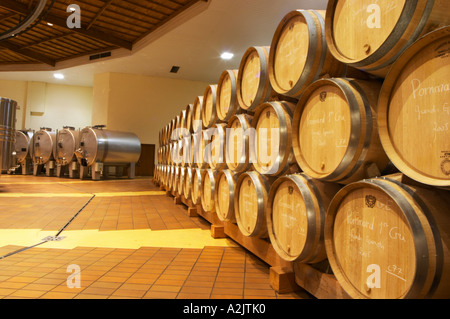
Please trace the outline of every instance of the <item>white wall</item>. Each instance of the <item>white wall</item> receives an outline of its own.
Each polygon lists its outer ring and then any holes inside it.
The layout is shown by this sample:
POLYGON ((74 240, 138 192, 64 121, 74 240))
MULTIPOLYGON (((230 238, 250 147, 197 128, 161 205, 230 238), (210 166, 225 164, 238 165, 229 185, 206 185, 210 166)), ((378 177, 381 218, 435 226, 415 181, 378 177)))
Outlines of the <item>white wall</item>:
POLYGON ((196 97, 203 95, 209 83, 183 80, 118 73, 108 73, 109 76, 97 75, 94 82, 94 93, 93 124, 105 124, 107 129, 132 132, 138 135, 142 144, 154 144, 158 147, 159 132, 189 104, 194 103, 196 97))
POLYGON ((12 99, 18 102, 19 109, 16 114, 16 129, 29 129, 38 130, 42 127, 49 127, 53 129, 59 129, 65 126, 73 126, 77 128, 81 128, 92 125, 93 87, 71 86, 37 82, 17 81, 0 80, 0 96, 12 99), (36 83, 39 91, 41 89, 43 94, 38 94, 42 99, 42 106, 37 109, 33 109, 34 98, 29 93, 33 91, 28 89, 36 83), (31 115, 31 111, 40 111, 32 113, 37 115, 31 115))

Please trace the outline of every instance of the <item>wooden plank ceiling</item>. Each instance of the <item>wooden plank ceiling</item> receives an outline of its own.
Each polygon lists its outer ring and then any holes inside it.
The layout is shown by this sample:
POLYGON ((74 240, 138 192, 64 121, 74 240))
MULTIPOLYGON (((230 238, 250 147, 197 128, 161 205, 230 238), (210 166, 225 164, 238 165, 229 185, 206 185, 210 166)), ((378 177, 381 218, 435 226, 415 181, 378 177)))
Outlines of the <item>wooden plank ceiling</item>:
MULTIPOLYGON (((46 6, 42 13, 29 28, 15 36, 0 41, 0 65, 41 63, 53 66, 58 62, 82 56, 89 56, 106 52, 119 48, 132 49, 134 44, 171 19, 198 2, 207 0, 67 0, 47 0, 46 6), (70 4, 79 5, 81 10, 81 28, 70 29, 67 25, 67 20, 71 13, 66 10, 70 4)), ((20 22, 25 20, 36 7, 40 0, 0 0, 0 34, 15 28, 20 22)))

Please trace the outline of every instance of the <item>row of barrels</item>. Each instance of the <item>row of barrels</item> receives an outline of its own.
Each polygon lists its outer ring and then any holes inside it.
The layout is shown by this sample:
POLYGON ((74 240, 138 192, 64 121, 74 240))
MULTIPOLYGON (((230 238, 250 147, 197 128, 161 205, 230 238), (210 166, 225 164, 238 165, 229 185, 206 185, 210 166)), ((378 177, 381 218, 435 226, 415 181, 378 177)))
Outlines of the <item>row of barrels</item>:
MULTIPOLYGON (((390 64, 385 79, 370 78, 362 76, 356 79, 352 76, 352 66, 339 62, 325 40, 325 13, 308 10, 298 10, 290 13, 282 20, 274 36, 271 47, 250 47, 242 58, 239 70, 227 70, 223 72, 217 85, 209 85, 203 96, 199 96, 160 131, 160 163, 170 164, 169 154, 175 143, 192 144, 193 135, 209 129, 224 126, 229 129, 244 116, 253 128, 265 128, 275 122, 281 130, 286 129, 286 141, 292 141, 295 158, 302 170, 317 178, 332 175, 332 181, 350 182, 365 177, 359 173, 363 170, 372 169, 374 173, 382 172, 387 163, 386 158, 398 169, 410 177, 422 183, 440 187, 450 187, 450 107, 447 102, 450 86, 446 79, 449 69, 449 26, 432 31, 410 46, 390 64), (279 86, 296 88, 296 94, 280 90, 279 86), (273 104, 283 107, 284 115, 277 113, 273 104), (291 123, 281 123, 283 117, 291 117, 291 123), (301 56, 298 49, 309 53, 301 56), (339 73, 331 70, 340 66, 339 73), (191 142, 183 140, 190 137, 191 142)), ((289 144, 284 144, 286 157, 290 157, 289 144)), ((447 24, 443 17, 439 24, 447 24)))
POLYGON ((449 230, 450 216, 450 199, 446 191, 403 182, 402 174, 394 174, 383 177, 363 180, 345 185, 320 181, 302 173, 289 174, 277 178, 265 176, 255 171, 248 171, 236 174, 229 170, 215 170, 163 165, 157 165, 156 178, 161 184, 203 208, 207 212, 216 213, 220 220, 237 224, 243 235, 251 237, 268 238, 280 257, 287 261, 306 263, 316 263, 328 259, 337 278, 349 295, 354 298, 448 298, 450 294, 449 230))

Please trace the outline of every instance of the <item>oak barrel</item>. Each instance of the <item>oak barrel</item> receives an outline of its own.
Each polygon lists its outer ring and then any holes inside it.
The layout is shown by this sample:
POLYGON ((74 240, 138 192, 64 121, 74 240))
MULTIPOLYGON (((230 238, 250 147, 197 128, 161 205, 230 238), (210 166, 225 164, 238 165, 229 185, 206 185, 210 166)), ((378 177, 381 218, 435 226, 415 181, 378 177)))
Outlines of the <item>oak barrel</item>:
POLYGON ((209 142, 206 146, 206 150, 209 167, 216 170, 221 170, 227 167, 225 154, 226 150, 226 124, 216 124, 208 130, 208 140, 209 142))
POLYGON ((210 137, 209 136, 209 130, 201 130, 198 132, 193 134, 193 143, 191 146, 191 151, 193 151, 193 159, 194 167, 196 167, 204 169, 209 167, 209 158, 208 156, 209 154, 205 152, 208 150, 207 146, 209 142, 210 137))
POLYGON ((233 116, 242 112, 241 111, 237 97, 237 84, 238 70, 225 70, 221 75, 217 87, 217 92, 216 113, 219 120, 226 122, 233 116))
POLYGON ((172 166, 171 175, 170 174, 169 185, 169 190, 172 191, 176 191, 178 178, 179 172, 179 167, 177 166, 172 166))
POLYGON ((183 139, 185 137, 190 135, 190 133, 187 128, 187 122, 186 124, 187 118, 187 112, 185 109, 180 111, 179 118, 178 130, 179 132, 179 139, 183 139))
POLYGON ((169 134, 169 143, 175 141, 177 141, 179 138, 177 128, 177 126, 180 120, 179 119, 179 115, 176 115, 175 118, 172 119, 171 124, 171 128, 169 134))
POLYGON ((253 144, 250 148, 250 159, 255 170, 264 175, 278 176, 286 172, 289 167, 296 163, 292 147, 292 118, 295 107, 295 104, 283 101, 274 101, 261 104, 256 110, 251 124, 257 134, 253 144))
POLYGON ((254 237, 267 238, 266 210, 268 199, 268 194, 273 180, 255 171, 248 171, 239 176, 236 186, 234 202, 234 211, 237 224, 242 234, 248 237, 254 237))
POLYGON ((238 73, 237 86, 237 95, 239 104, 242 109, 246 111, 252 111, 259 105, 269 99, 273 92, 270 82, 268 70, 269 64, 269 55, 270 47, 266 46, 255 46, 248 48, 242 57, 238 73))
POLYGON ((235 173, 228 169, 224 169, 217 174, 216 181, 215 194, 214 198, 215 202, 215 210, 219 219, 225 222, 236 222, 234 211, 234 205, 235 191, 237 180, 241 173, 235 173))
POLYGON ((207 169, 202 173, 201 188, 201 203, 202 207, 205 212, 215 212, 215 198, 216 178, 219 171, 212 169, 207 169))
POLYGON ((255 138, 250 125, 253 117, 246 114, 240 114, 234 116, 230 119, 226 128, 226 161, 228 169, 234 172, 243 172, 251 168, 250 155, 250 141, 255 138))
POLYGON ((188 104, 186 108, 186 115, 185 122, 185 126, 184 128, 188 129, 186 130, 192 133, 193 131, 192 123, 193 109, 193 104, 188 104))
POLYGON ((272 40, 269 58, 269 72, 270 82, 273 88, 277 93, 288 96, 298 98, 303 92, 306 87, 321 77, 325 75, 333 77, 341 77, 345 75, 347 69, 346 65, 336 60, 329 51, 326 43, 325 34, 325 11, 305 10, 296 10, 290 12, 283 17, 276 30, 272 40))
POLYGON ((195 168, 192 172, 192 178, 191 193, 191 197, 193 204, 197 205, 202 203, 201 202, 202 180, 202 176, 205 169, 195 168))
POLYGON ((389 159, 383 150, 378 134, 376 115, 377 100, 381 85, 376 81, 366 81, 341 78, 321 79, 310 85, 300 99, 294 114, 293 125, 293 146, 296 159, 302 171, 312 177, 317 179, 345 184, 366 178, 379 176, 389 163, 389 159))
POLYGON ((334 195, 343 187, 334 183, 322 182, 311 178, 305 174, 293 174, 278 178, 271 187, 268 198, 267 213, 266 213, 268 233, 273 247, 280 257, 287 261, 296 261, 306 263, 316 263, 326 259, 326 254, 324 242, 324 238, 325 216, 330 202, 334 195))
POLYGON ((184 181, 183 188, 183 195, 186 200, 190 200, 191 198, 191 189, 193 173, 194 169, 190 167, 187 167, 185 171, 184 181))
POLYGON ((447 77, 450 72, 450 27, 445 27, 428 34, 413 45, 394 64, 383 85, 380 95, 378 115, 378 122, 380 138, 384 149, 392 162, 399 170, 413 179, 425 184, 450 188, 450 82, 447 77))
POLYGON ((183 154, 183 140, 177 140, 171 143, 172 147, 170 150, 171 165, 180 166, 182 162, 183 154))
POLYGON ((203 129, 202 120, 202 114, 203 96, 197 96, 194 101, 192 112, 192 118, 191 116, 192 122, 192 132, 195 133, 199 132, 203 129))
POLYGON ((338 192, 331 202, 325 224, 325 242, 328 259, 336 278, 348 294, 354 298, 393 299, 450 298, 450 262, 448 249, 450 242, 449 232, 450 218, 450 198, 446 191, 407 185, 395 178, 377 178, 357 182, 347 185, 338 192))
POLYGON ((191 142, 192 140, 190 135, 185 137, 181 140, 181 145, 182 149, 181 151, 182 155, 181 160, 181 166, 185 167, 190 166, 191 158, 191 142))
POLYGON ((404 50, 417 40, 421 36, 437 28, 450 24, 450 2, 446 0, 390 0, 375 2, 371 0, 330 0, 327 7, 325 24, 326 30, 326 39, 331 52, 338 60, 351 66, 384 78, 392 65, 404 50))
POLYGON ((216 111, 217 99, 217 85, 208 85, 205 91, 203 100, 202 109, 202 123, 204 129, 209 128, 213 126, 217 123, 218 119, 216 111))
POLYGON ((180 196, 183 195, 184 189, 185 177, 186 169, 185 167, 181 167, 179 168, 178 181, 176 192, 177 190, 177 192, 180 196))

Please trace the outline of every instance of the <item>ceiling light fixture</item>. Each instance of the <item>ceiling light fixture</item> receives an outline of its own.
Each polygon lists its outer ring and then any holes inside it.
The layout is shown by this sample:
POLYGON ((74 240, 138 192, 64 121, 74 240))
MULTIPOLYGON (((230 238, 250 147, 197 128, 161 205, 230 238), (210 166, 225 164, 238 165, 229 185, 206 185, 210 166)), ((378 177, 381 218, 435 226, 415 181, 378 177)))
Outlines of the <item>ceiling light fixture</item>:
POLYGON ((233 58, 234 56, 234 54, 229 52, 224 52, 221 54, 221 58, 224 60, 229 60, 233 58))
POLYGON ((53 26, 53 24, 49 22, 47 22, 48 27, 49 26, 53 26))
POLYGON ((65 76, 61 73, 55 73, 53 74, 54 78, 61 80, 65 78, 65 76))

